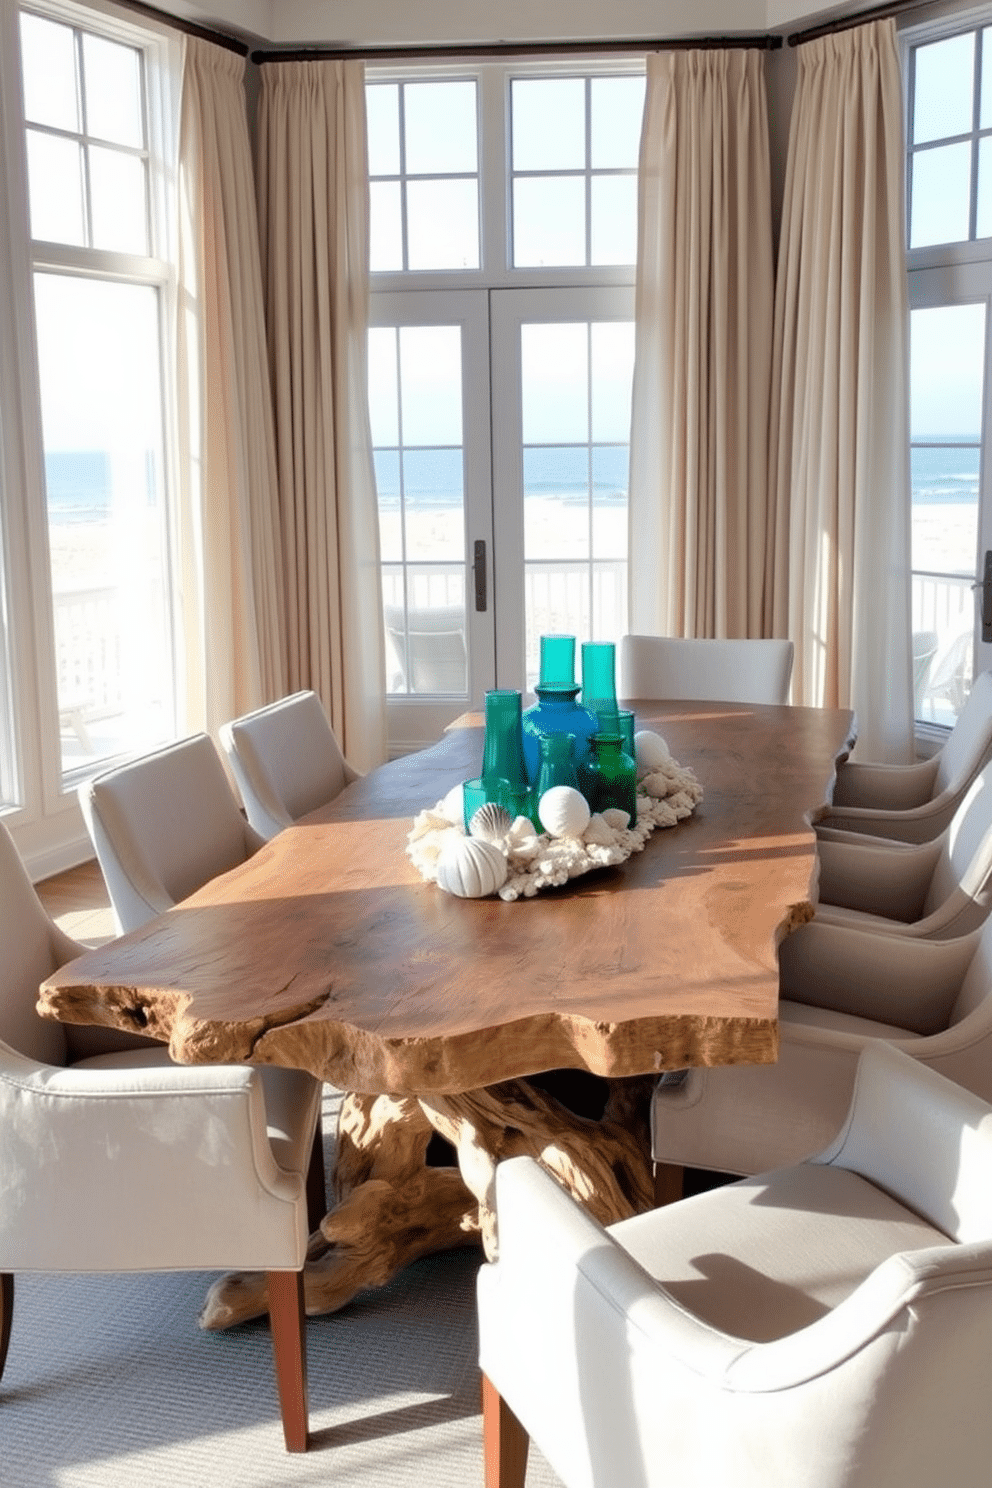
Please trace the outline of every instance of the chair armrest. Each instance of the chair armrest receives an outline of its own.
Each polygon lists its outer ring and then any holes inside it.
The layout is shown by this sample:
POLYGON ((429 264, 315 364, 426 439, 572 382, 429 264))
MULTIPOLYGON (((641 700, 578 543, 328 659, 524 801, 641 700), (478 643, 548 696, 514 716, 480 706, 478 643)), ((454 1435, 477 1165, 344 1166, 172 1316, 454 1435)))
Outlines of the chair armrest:
POLYGON ((111 1271, 255 1266, 301 1265, 306 1242, 305 1173, 284 1171, 276 1162, 268 1132, 268 1116, 261 1072, 249 1066, 52 1067, 29 1060, 0 1044, 0 1122, 5 1134, 0 1156, 0 1189, 20 1194, 20 1202, 0 1211, 0 1252, 13 1268, 111 1271))
POLYGON ((871 1019, 923 1035, 934 1034, 946 1028, 960 985, 975 953, 981 932, 943 941, 895 937, 858 928, 814 921, 789 934, 779 947, 780 997, 796 1002, 871 1019))
MULTIPOLYGON (((853 807, 869 810, 905 811, 923 806, 930 797, 939 766, 939 756, 935 756, 906 767, 846 761, 838 769, 832 800, 832 809, 853 807)), ((828 816, 833 810, 828 806, 828 816)))
MULTIPOLYGON (((845 1301, 808 1327, 769 1343, 755 1343, 729 1335, 696 1317, 647 1273, 605 1229, 578 1207, 531 1158, 501 1162, 496 1174, 501 1256, 495 1265, 483 1266, 479 1279, 481 1368, 500 1389, 504 1375, 501 1333, 513 1340, 517 1362, 521 1338, 529 1338, 552 1351, 564 1374, 574 1369, 574 1360, 588 1355, 598 1334, 605 1354, 615 1359, 621 1339, 632 1355, 631 1374, 649 1375, 659 1400, 676 1400, 687 1392, 777 1393, 829 1373, 884 1329, 907 1302, 942 1286, 992 1281, 992 1250, 986 1242, 972 1247, 950 1245, 893 1257, 875 1270, 845 1301)), ((659 1224, 678 1224, 679 1204, 658 1212, 659 1224)))
POLYGON ((819 868, 818 895, 821 902, 910 923, 922 916, 927 893, 941 850, 940 842, 917 845, 884 845, 875 842, 855 843, 820 840, 817 845, 819 868))

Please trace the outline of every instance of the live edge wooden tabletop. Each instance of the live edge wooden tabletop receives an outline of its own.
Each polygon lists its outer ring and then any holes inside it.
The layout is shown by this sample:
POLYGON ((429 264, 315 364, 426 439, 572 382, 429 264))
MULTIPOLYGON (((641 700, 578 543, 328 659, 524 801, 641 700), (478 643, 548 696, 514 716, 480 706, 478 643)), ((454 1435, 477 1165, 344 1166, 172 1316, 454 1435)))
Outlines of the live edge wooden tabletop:
POLYGON ((630 860, 521 901, 461 900, 421 880, 404 852, 414 814, 440 800, 454 783, 479 773, 483 737, 478 718, 463 720, 430 750, 392 762, 349 787, 336 801, 278 835, 247 863, 220 877, 149 925, 67 964, 42 985, 38 1010, 61 1020, 143 1030, 169 1043, 173 1058, 184 1063, 255 1061, 307 1068, 341 1088, 358 1092, 460 1092, 552 1068, 582 1068, 613 1078, 684 1066, 771 1062, 777 1057, 777 946, 784 934, 812 915, 816 889, 814 818, 831 793, 836 764, 853 742, 853 717, 848 711, 724 704, 634 702, 639 727, 662 732, 676 760, 694 770, 706 793, 692 817, 671 829, 658 829, 630 860))

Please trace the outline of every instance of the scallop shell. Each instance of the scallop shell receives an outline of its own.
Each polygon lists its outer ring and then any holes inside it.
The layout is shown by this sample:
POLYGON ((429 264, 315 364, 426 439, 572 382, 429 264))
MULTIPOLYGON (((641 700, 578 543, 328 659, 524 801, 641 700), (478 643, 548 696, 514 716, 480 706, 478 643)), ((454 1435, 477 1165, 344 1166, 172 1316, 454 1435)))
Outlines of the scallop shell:
POLYGON ((437 862, 437 883, 444 890, 459 897, 472 898, 485 897, 497 891, 506 880, 508 869, 506 857, 498 847, 491 843, 478 838, 456 836, 446 845, 437 862))
POLYGON ((556 838, 581 836, 590 821, 590 807, 580 792, 571 787, 562 785, 552 787, 541 796, 538 809, 539 819, 549 835, 556 838))
POLYGON ((468 825, 469 834, 473 838, 490 843, 498 843, 504 838, 512 826, 514 819, 506 809, 494 802, 487 802, 476 810, 468 825))
POLYGON ((658 734, 648 729, 635 733, 635 749, 637 766, 642 771, 648 773, 658 769, 671 757, 667 742, 658 734))

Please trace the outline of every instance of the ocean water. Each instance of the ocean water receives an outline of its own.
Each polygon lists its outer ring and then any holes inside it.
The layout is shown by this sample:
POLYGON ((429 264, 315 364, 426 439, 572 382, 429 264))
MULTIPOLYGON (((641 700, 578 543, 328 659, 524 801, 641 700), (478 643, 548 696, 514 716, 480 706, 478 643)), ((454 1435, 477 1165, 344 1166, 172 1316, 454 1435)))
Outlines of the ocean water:
POLYGON ((914 446, 911 451, 911 483, 913 504, 960 504, 979 500, 980 450, 977 444, 969 446, 914 446))
MULTIPOLYGON (((524 448, 522 477, 525 497, 553 496, 586 501, 591 487, 594 502, 623 504, 627 500, 629 453, 627 445, 596 444, 592 445, 534 446, 524 448)), ((379 448, 374 451, 375 471, 380 508, 395 509, 399 504, 401 485, 408 504, 415 503, 418 507, 459 505, 463 499, 463 458, 461 448, 408 449, 379 448)))

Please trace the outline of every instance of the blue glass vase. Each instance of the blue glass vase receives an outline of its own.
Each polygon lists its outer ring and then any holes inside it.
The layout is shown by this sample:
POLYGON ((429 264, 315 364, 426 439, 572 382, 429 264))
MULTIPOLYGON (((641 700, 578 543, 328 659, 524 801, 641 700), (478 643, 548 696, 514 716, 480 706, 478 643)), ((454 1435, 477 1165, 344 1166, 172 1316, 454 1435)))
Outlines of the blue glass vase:
POLYGON ((577 703, 579 688, 574 679, 575 637, 550 635, 540 637, 541 677, 535 689, 538 702, 523 712, 522 721, 524 755, 528 778, 532 783, 536 782, 541 762, 540 741, 543 736, 554 734, 570 734, 573 739, 572 752, 573 766, 578 767, 588 758, 590 737, 601 727, 596 716, 577 703))

